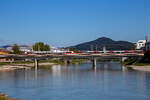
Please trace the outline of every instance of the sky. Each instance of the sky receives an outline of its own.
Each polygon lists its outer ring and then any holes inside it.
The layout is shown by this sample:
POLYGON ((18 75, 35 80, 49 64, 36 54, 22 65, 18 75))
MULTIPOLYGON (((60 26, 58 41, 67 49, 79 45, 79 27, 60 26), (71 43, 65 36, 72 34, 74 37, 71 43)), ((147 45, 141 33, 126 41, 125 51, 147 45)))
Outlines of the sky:
POLYGON ((59 47, 64 47, 78 44, 84 42, 94 40, 100 37, 107 37, 111 38, 115 40, 123 40, 132 42, 136 42, 139 40, 144 39, 147 34, 150 38, 150 0, 0 0, 0 45, 11 44, 17 43, 18 44, 32 44, 36 42, 42 41, 52 46, 59 47))

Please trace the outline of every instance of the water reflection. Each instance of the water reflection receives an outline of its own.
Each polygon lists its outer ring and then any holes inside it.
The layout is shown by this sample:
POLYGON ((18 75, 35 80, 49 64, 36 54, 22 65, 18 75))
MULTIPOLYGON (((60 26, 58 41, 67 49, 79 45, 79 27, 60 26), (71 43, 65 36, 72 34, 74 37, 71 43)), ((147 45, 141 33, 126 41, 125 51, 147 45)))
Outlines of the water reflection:
POLYGON ((39 69, 35 68, 35 79, 37 80, 38 75, 37 77, 37 74, 38 70, 39 69))
POLYGON ((55 65, 51 67, 52 75, 55 76, 60 76, 61 74, 61 66, 59 65, 55 65))
POLYGON ((103 63, 98 63, 96 68, 94 69, 92 68, 92 64, 90 63, 86 63, 78 65, 62 66, 59 65, 50 67, 46 69, 42 69, 34 70, 36 69, 28 70, 19 70, 7 72, 0 72, 0 90, 7 93, 11 96, 19 98, 23 98, 23 100, 35 100, 33 99, 40 100, 46 99, 57 100, 90 100, 94 98, 94 100, 98 100, 101 99, 106 100, 110 100, 108 99, 114 100, 122 98, 122 100, 148 100, 150 97, 150 73, 148 72, 142 72, 125 69, 127 68, 122 66, 117 62, 105 62, 103 63))

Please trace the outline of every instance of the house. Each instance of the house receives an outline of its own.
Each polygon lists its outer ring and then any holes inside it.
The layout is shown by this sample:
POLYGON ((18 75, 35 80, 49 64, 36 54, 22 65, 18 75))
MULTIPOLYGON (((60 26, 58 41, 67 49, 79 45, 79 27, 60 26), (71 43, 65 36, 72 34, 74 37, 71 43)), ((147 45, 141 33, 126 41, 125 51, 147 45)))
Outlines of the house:
POLYGON ((0 50, 0 55, 8 54, 8 51, 1 49, 0 50))
MULTIPOLYGON (((18 45, 20 50, 20 51, 25 52, 31 52, 32 50, 32 46, 28 45, 18 45)), ((12 52, 13 45, 5 45, 7 46, 2 46, 3 48, 11 52, 12 52)))
POLYGON ((136 49, 140 49, 144 47, 145 47, 146 43, 146 40, 139 40, 136 44, 136 49))
MULTIPOLYGON (((5 55, 10 53, 6 50, 2 49, 0 49, 0 55, 5 55)), ((8 62, 13 61, 13 59, 0 59, 0 62, 8 62)))

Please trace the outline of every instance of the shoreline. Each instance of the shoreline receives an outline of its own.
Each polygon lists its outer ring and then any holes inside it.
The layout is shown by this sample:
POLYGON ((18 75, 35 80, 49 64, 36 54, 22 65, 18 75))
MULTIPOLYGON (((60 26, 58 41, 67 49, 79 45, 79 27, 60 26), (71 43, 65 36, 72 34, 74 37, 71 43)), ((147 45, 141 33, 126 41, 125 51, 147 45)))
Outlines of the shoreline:
POLYGON ((8 96, 8 94, 3 94, 1 91, 0 94, 0 100, 22 100, 20 99, 13 98, 8 96))
MULTIPOLYGON (((23 69, 28 70, 34 67, 34 63, 29 63, 31 64, 10 64, 4 65, 0 65, 0 71, 10 71, 18 69, 23 69)), ((56 63, 45 62, 43 63, 39 63, 39 66, 47 66, 50 65, 48 66, 57 65, 56 63)))
POLYGON ((130 65, 126 65, 127 68, 130 68, 134 70, 141 71, 145 71, 150 72, 150 65, 146 66, 142 66, 130 65))
MULTIPOLYGON (((0 66, 0 71, 8 71, 20 69, 25 69, 26 70, 30 69, 34 67, 34 62, 17 62, 15 63, 1 63, 0 66)), ((46 66, 61 65, 66 64, 64 62, 56 60, 50 60, 46 61, 46 60, 41 61, 43 60, 39 61, 38 66, 39 64, 39 66, 41 69, 43 65, 43 67, 46 66)), ((74 64, 84 62, 84 60, 78 59, 77 60, 73 60, 69 63, 71 64, 74 64)))

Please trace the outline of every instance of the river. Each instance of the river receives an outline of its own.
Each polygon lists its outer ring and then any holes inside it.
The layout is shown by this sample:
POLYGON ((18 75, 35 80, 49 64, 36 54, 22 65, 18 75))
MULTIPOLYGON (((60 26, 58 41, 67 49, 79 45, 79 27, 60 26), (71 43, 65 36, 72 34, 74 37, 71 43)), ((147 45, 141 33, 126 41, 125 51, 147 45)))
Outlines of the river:
POLYGON ((9 93, 7 94, 11 97, 20 98, 23 100, 150 100, 150 72, 139 71, 129 70, 121 66, 119 62, 105 62, 103 63, 99 62, 96 69, 93 69, 91 63, 81 63, 83 64, 65 66, 61 65, 54 66, 41 69, 38 69, 36 72, 34 69, 28 70, 18 70, 6 72, 0 72, 0 91, 4 93, 9 93))

